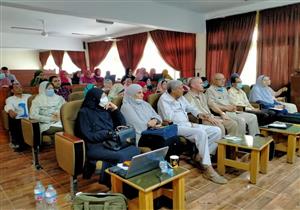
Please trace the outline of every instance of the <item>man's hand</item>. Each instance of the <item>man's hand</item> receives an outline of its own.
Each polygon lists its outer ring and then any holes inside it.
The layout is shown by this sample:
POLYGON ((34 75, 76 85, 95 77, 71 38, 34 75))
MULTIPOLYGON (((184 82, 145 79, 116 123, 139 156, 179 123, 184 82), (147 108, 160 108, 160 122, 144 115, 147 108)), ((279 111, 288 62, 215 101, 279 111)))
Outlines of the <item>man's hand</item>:
POLYGON ((156 127, 157 121, 156 119, 150 119, 152 120, 148 121, 147 126, 151 128, 152 128, 156 127))
POLYGON ((222 123, 222 120, 219 120, 213 117, 210 117, 206 120, 209 122, 213 125, 219 125, 217 124, 222 123))
POLYGON ((11 118, 15 119, 17 115, 17 113, 12 110, 8 110, 10 111, 8 113, 11 118))
POLYGON ((200 114, 202 113, 198 114, 197 118, 198 116, 198 119, 204 120, 208 120, 210 117, 210 115, 208 114, 200 114))
POLYGON ((111 102, 109 102, 105 107, 106 110, 116 111, 115 110, 119 108, 117 106, 111 102))
POLYGON ((275 108, 280 109, 284 109, 284 105, 275 105, 275 108))
POLYGON ((222 112, 220 115, 223 120, 229 120, 230 119, 226 114, 225 112, 222 112))

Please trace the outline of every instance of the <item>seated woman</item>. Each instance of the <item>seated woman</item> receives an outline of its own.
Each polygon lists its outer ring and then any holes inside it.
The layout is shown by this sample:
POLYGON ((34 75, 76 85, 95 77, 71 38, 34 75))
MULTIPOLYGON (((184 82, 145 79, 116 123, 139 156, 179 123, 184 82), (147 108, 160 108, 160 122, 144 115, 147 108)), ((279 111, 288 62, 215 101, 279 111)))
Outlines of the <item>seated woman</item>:
MULTIPOLYGON (((87 154, 87 158, 90 160, 100 160, 104 161, 110 165, 115 165, 126 160, 130 160, 135 155, 139 154, 139 151, 137 147, 133 145, 122 149, 118 151, 111 150, 103 146, 103 142, 108 139, 113 139, 114 131, 117 126, 124 125, 126 124, 123 116, 116 105, 108 101, 106 94, 102 90, 97 88, 92 88, 94 89, 89 90, 86 95, 77 117, 75 127, 76 135, 84 140, 86 144, 87 154)), ((103 181, 107 184, 106 180, 102 176, 103 181)), ((103 172, 102 175, 106 175, 103 172)))
POLYGON ((162 120, 160 116, 155 112, 151 105, 143 100, 143 89, 140 85, 136 84, 131 84, 127 89, 124 96, 123 100, 123 104, 121 108, 121 111, 124 116, 126 120, 127 124, 135 128, 136 132, 136 139, 138 147, 148 147, 154 149, 160 148, 165 146, 169 146, 169 150, 168 154, 178 153, 176 146, 178 142, 178 137, 171 138, 167 140, 161 139, 155 139, 155 142, 151 141, 152 139, 147 138, 147 136, 141 136, 142 132, 150 128, 157 128, 161 127, 162 120))
POLYGON ((122 84, 118 83, 114 84, 109 92, 108 97, 109 101, 111 101, 119 96, 123 96, 124 92, 124 88, 122 84))
POLYGON ((167 88, 167 80, 161 79, 163 80, 160 80, 157 86, 156 93, 162 93, 166 92, 167 88))
POLYGON ((40 84, 39 89, 39 94, 33 99, 32 104, 30 110, 30 118, 39 121, 40 129, 41 134, 50 135, 54 140, 54 135, 55 133, 63 130, 62 127, 60 116, 60 109, 61 107, 65 102, 64 98, 55 94, 53 84, 49 82, 45 81, 40 84))
POLYGON ((137 82, 137 84, 141 86, 143 91, 143 96, 144 94, 143 99, 143 100, 147 101, 150 94, 151 96, 152 92, 148 90, 147 85, 145 82, 141 81, 137 82))
POLYGON ((262 107, 262 109, 270 109, 276 113, 277 118, 276 120, 294 123, 300 123, 300 114, 298 113, 292 113, 294 114, 289 113, 283 104, 275 100, 275 98, 269 87, 269 77, 265 76, 266 75, 262 75, 258 77, 258 78, 255 85, 253 87, 250 92, 249 100, 250 102, 254 102, 260 104, 262 107))

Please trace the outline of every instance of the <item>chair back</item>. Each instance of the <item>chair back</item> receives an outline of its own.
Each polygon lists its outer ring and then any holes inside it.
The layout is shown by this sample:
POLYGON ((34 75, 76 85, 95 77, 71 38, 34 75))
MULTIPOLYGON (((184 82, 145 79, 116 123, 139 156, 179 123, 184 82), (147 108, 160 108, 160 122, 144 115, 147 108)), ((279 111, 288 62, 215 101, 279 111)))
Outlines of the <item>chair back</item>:
POLYGON ((27 100, 28 111, 29 110, 30 110, 32 103, 32 102, 37 95, 34 95, 30 96, 27 100))
POLYGON ((156 94, 152 94, 148 96, 148 100, 147 100, 150 105, 152 106, 155 111, 157 111, 157 104, 159 99, 162 94, 160 93, 154 93, 156 94))
POLYGON ((61 108, 61 119, 65 133, 75 136, 74 133, 75 124, 77 117, 79 111, 83 102, 83 100, 74 100, 76 101, 71 101, 64 104, 61 108))
POLYGON ((68 101, 83 100, 84 98, 84 92, 82 91, 75 91, 77 92, 72 92, 68 97, 68 101))
POLYGON ((251 90, 249 85, 243 85, 242 90, 246 93, 247 97, 248 98, 249 98, 250 90, 251 90))
POLYGON ((112 104, 113 102, 119 109, 122 105, 123 99, 123 96, 119 96, 115 98, 112 100, 112 104))

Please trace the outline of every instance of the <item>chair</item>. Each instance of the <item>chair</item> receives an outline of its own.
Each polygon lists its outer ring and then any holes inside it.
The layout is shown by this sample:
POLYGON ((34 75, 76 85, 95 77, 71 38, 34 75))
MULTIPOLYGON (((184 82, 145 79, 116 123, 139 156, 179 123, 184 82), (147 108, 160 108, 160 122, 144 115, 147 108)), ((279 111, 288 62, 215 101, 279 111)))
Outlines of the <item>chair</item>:
MULTIPOLYGON (((249 95, 252 87, 251 87, 248 85, 243 85, 242 89, 246 94, 246 95, 249 100, 249 95)), ((260 109, 260 105, 257 103, 251 102, 251 105, 255 108, 260 109)), ((241 110, 239 111, 244 111, 242 110, 241 110)))
POLYGON ((78 85, 73 85, 72 90, 72 92, 83 91, 84 91, 84 90, 86 86, 86 84, 80 84, 78 85))
POLYGON ((157 113, 157 104, 159 99, 162 94, 160 93, 155 93, 148 96, 148 102, 153 108, 157 113))
MULTIPOLYGON (((50 136, 46 135, 41 135, 40 132, 39 122, 35 120, 29 119, 21 119, 22 132, 23 134, 24 142, 32 148, 33 160, 36 169, 41 169, 42 167, 39 163, 39 153, 40 147, 42 143, 46 143, 48 144, 52 143, 52 139, 50 136)), ((29 97, 27 103, 29 111, 32 103, 32 101, 36 95, 31 95, 33 96, 29 97)))
POLYGON ((68 97, 68 101, 83 100, 84 98, 84 92, 82 91, 75 91, 77 92, 72 92, 68 97))
POLYGON ((71 195, 74 196, 77 190, 77 176, 83 172, 83 166, 84 168, 86 154, 85 153, 85 144, 83 140, 75 136, 74 131, 75 124, 78 113, 82 104, 83 100, 77 100, 68 102, 62 106, 61 111, 61 118, 64 129, 64 132, 59 132, 55 134, 55 148, 57 161, 59 166, 66 172, 70 175, 70 181, 71 195))

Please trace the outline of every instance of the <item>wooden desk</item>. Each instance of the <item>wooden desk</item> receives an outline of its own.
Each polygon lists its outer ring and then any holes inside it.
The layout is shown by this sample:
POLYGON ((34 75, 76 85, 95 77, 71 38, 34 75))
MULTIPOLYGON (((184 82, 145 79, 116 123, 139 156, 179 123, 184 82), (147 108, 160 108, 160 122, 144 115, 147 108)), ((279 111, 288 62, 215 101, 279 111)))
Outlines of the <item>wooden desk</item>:
POLYGON ((256 183, 256 179, 259 171, 264 174, 267 173, 267 170, 269 158, 269 144, 274 140, 270 137, 265 138, 261 137, 243 136, 245 137, 240 137, 240 141, 235 141, 226 139, 222 139, 217 141, 218 145, 218 171, 221 175, 225 175, 225 166, 230 166, 236 168, 250 171, 250 182, 254 184, 256 183), (238 148, 242 148, 251 150, 251 158, 250 163, 247 163, 236 160, 226 158, 226 146, 235 147, 238 152, 238 148))
MULTIPOLYGON (((287 162, 290 163, 294 163, 296 155, 297 142, 297 138, 299 138, 300 136, 300 125, 295 124, 290 127, 286 129, 283 129, 269 128, 266 126, 259 127, 262 135, 267 136, 272 135, 275 142, 275 150, 286 152, 287 152, 287 162), (286 138, 282 138, 282 136, 285 137, 287 136, 287 145, 286 142, 286 138)), ((300 151, 297 152, 299 156, 300 155, 300 151)), ((299 150, 300 150, 300 149, 300 145, 298 145, 299 150)))
POLYGON ((173 209, 185 209, 185 185, 184 176, 190 171, 186 169, 181 167, 177 167, 179 168, 174 169, 174 175, 170 176, 166 174, 161 175, 160 169, 156 169, 136 176, 129 179, 125 179, 121 177, 116 174, 112 173, 107 169, 106 172, 111 175, 112 192, 122 193, 123 190, 122 187, 123 182, 126 183, 139 191, 139 197, 129 201, 128 204, 128 208, 131 209, 149 210, 153 209, 153 201, 154 199, 163 195, 173 200, 173 209), (162 188, 162 186, 172 181, 173 189, 168 189, 162 188))

